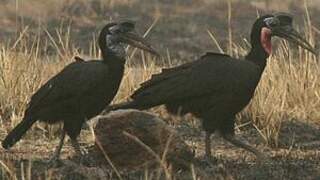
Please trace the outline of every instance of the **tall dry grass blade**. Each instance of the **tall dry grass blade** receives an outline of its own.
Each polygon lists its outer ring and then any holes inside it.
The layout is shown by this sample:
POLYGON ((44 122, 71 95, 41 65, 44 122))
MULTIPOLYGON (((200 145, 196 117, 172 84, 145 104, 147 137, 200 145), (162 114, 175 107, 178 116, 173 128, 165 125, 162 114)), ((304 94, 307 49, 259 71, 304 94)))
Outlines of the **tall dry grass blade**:
POLYGON ((13 171, 11 171, 9 167, 1 160, 0 159, 0 164, 9 175, 13 180, 17 180, 17 178, 15 174, 14 175, 13 171))
POLYGON ((119 179, 122 180, 123 180, 122 176, 121 175, 117 169, 114 165, 109 157, 101 144, 99 139, 98 138, 94 139, 96 140, 96 144, 97 144, 99 148, 102 152, 105 158, 108 162, 109 164, 112 168, 116 174, 119 179))
POLYGON ((131 139, 135 142, 137 143, 149 152, 158 162, 164 171, 165 173, 166 179, 171 179, 171 177, 166 165, 166 163, 164 163, 158 155, 148 146, 144 143, 137 137, 125 131, 123 131, 123 134, 131 139))
POLYGON ((21 176, 20 174, 22 180, 25 180, 25 175, 24 168, 24 164, 22 161, 20 164, 20 170, 21 174, 20 172, 21 176))
POLYGON ((19 15, 18 13, 20 12, 19 9, 19 4, 18 0, 15 0, 15 13, 16 11, 15 16, 15 20, 16 32, 16 36, 17 38, 19 27, 19 23, 18 19, 19 15))
POLYGON ((57 52, 60 57, 63 58, 64 57, 59 47, 56 42, 52 36, 48 31, 47 29, 44 29, 45 32, 48 36, 50 40, 56 49, 57 52))
POLYGON ((212 32, 212 30, 211 32, 208 28, 207 30, 207 34, 208 33, 210 37, 213 41, 217 48, 218 48, 219 52, 224 54, 225 53, 221 47, 217 40, 212 32))
POLYGON ((167 63, 170 68, 172 65, 172 61, 170 53, 168 48, 166 50, 166 54, 167 58, 166 58, 167 60, 166 65, 167 63))
POLYGON ((197 180, 197 177, 194 166, 195 165, 191 164, 191 170, 192 178, 193 180, 197 180))
POLYGON ((27 27, 24 27, 23 31, 19 34, 19 36, 11 48, 11 50, 15 49, 16 47, 23 38, 24 36, 27 32, 29 28, 29 26, 25 26, 27 27))
POLYGON ((32 168, 32 163, 30 158, 28 161, 27 174, 27 176, 28 180, 32 180, 32 170, 31 172, 32 168))
POLYGON ((318 34, 320 34, 320 29, 316 28, 318 27, 312 26, 312 29, 318 34))
POLYGON ((233 56, 233 46, 232 48, 233 44, 232 29, 231 19, 232 17, 232 0, 228 0, 227 4, 228 2, 228 48, 229 46, 228 50, 228 54, 231 56, 233 56))
POLYGON ((161 161, 164 163, 166 159, 169 148, 170 145, 172 140, 173 134, 170 134, 170 135, 165 145, 165 147, 164 151, 162 155, 161 161))
POLYGON ((261 131, 254 123, 252 124, 257 131, 260 135, 265 141, 266 142, 268 142, 268 139, 266 135, 264 135, 266 134, 262 132, 264 131, 261 131))

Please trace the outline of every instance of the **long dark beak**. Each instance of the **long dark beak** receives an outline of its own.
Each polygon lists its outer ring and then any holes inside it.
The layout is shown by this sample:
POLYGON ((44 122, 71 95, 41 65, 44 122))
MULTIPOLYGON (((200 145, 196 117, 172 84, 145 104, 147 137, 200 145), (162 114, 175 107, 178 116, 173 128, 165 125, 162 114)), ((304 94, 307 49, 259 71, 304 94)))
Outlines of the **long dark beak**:
POLYGON ((128 32, 126 33, 121 35, 121 37, 120 37, 122 42, 146 51, 147 51, 156 56, 160 56, 155 49, 153 49, 151 45, 142 37, 137 34, 137 33, 132 32, 128 32))
POLYGON ((316 55, 317 55, 317 53, 313 47, 312 47, 308 41, 301 37, 301 35, 294 29, 290 26, 282 26, 284 27, 274 28, 272 31, 273 35, 275 35, 284 38, 289 41, 294 43, 311 52, 316 55))

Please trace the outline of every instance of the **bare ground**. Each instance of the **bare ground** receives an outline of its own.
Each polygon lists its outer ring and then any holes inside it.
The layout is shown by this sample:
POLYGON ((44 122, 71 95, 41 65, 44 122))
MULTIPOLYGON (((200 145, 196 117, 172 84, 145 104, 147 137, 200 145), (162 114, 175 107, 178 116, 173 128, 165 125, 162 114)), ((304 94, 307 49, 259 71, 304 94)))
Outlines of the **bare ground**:
MULTIPOLYGON (((265 145, 261 137, 254 128, 249 125, 237 131, 237 137, 246 140, 268 156, 267 160, 259 163, 252 154, 229 144, 217 136, 212 136, 212 150, 214 159, 209 162, 204 158, 204 133, 199 129, 198 125, 187 120, 183 121, 174 126, 182 138, 190 147, 193 151, 195 155, 194 165, 195 173, 200 179, 306 179, 315 180, 320 178, 320 128, 319 124, 309 123, 304 123, 294 120, 285 122, 281 131, 279 148, 271 148, 265 145)), ((110 179, 117 178, 111 167, 102 165, 98 162, 100 161, 92 151, 93 141, 89 130, 83 130, 81 138, 81 144, 90 152, 85 156, 84 165, 78 165, 78 157, 75 157, 70 143, 67 142, 63 150, 61 163, 53 168, 47 165, 48 159, 58 142, 58 138, 50 140, 43 137, 22 140, 16 147, 7 152, 1 150, 1 161, 5 163, 11 169, 16 171, 18 178, 24 168, 24 174, 27 174, 29 167, 33 178, 37 178, 44 179, 50 177, 54 179, 110 179)), ((119 170, 123 179, 142 179, 147 173, 151 174, 156 172, 156 169, 126 170, 119 170)), ((192 173, 187 168, 173 173, 177 179, 192 179, 192 173)), ((6 173, 3 168, 0 172, 0 176, 4 177, 6 173)), ((5 133, 1 133, 2 138, 5 133)))

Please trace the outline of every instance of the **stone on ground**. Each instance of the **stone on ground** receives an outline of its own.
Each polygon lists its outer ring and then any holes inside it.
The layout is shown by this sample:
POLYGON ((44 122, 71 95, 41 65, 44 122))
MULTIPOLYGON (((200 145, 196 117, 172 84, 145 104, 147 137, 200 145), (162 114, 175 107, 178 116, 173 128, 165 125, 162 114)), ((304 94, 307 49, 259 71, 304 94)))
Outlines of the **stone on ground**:
POLYGON ((103 150, 117 168, 132 169, 137 169, 159 165, 159 161, 154 155, 156 154, 161 160, 165 152, 166 154, 165 158, 167 165, 170 164, 175 168, 185 168, 189 167, 193 159, 193 155, 191 151, 184 141, 182 141, 175 130, 167 125, 162 119, 150 113, 134 110, 118 110, 98 118, 98 122, 94 129, 96 141, 95 144, 95 149, 97 152, 98 158, 103 163, 109 165, 103 153, 103 150), (150 148, 154 153, 150 152, 150 148))

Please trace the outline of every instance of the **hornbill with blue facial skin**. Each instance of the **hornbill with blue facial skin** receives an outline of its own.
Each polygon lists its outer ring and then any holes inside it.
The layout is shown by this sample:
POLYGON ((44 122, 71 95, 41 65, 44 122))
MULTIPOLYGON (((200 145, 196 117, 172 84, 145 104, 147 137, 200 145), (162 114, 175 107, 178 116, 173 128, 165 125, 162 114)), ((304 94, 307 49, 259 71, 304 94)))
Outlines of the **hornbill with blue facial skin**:
POLYGON ((286 13, 276 13, 258 18, 253 25, 251 33, 251 49, 242 61, 224 54, 214 53, 207 53, 196 61, 167 69, 163 69, 161 73, 152 76, 151 79, 141 84, 141 87, 135 91, 131 97, 131 101, 111 106, 108 110, 125 109, 131 108, 136 109, 146 109, 160 105, 165 105, 168 111, 175 114, 182 114, 191 113, 202 120, 202 127, 206 131, 205 150, 207 157, 211 157, 210 137, 212 133, 218 132, 224 139, 235 145, 243 148, 255 154, 259 159, 263 159, 264 155, 251 146, 235 138, 234 133, 235 115, 242 110, 249 103, 253 96, 262 74, 266 66, 267 60, 271 52, 271 37, 277 36, 297 44, 315 54, 313 47, 297 33, 292 26, 292 16, 286 13))
POLYGON ((78 57, 75 58, 76 61, 70 64, 43 85, 31 98, 22 120, 6 137, 2 143, 3 148, 8 149, 16 143, 37 120, 52 124, 52 123, 63 122, 63 131, 60 138, 60 142, 56 149, 51 161, 55 161, 59 159, 60 152, 63 144, 66 133, 70 138, 73 146, 77 153, 81 153, 77 138, 80 133, 83 123, 87 120, 97 115, 112 101, 118 90, 124 71, 126 56, 124 44, 128 44, 157 55, 156 51, 141 37, 134 31, 135 27, 134 23, 129 21, 124 21, 117 23, 110 23, 105 26, 100 33, 98 41, 102 56, 102 60, 95 60, 85 61, 78 57))

